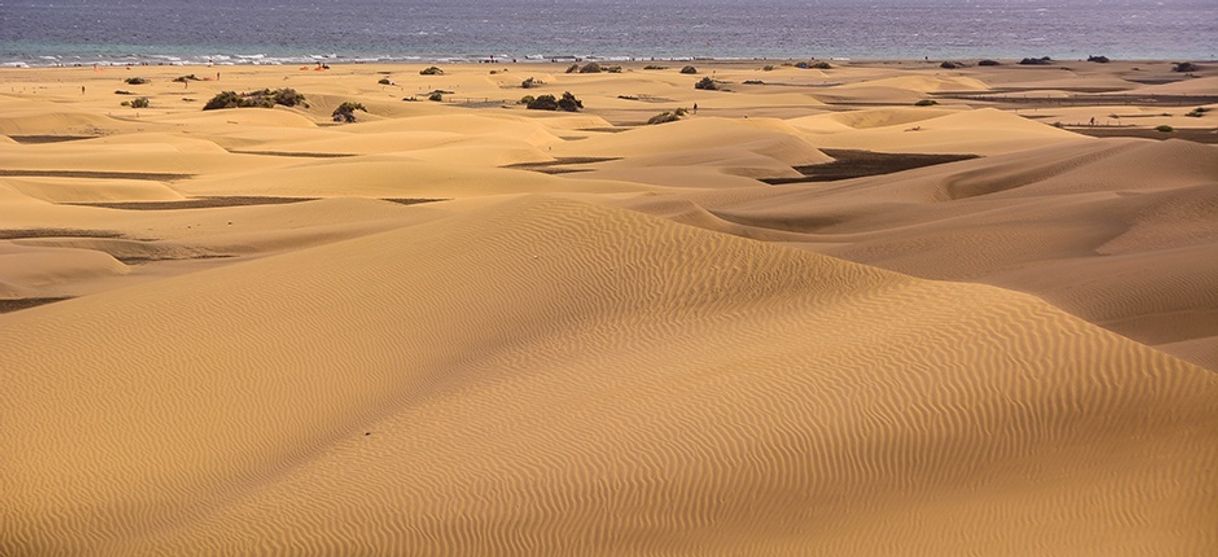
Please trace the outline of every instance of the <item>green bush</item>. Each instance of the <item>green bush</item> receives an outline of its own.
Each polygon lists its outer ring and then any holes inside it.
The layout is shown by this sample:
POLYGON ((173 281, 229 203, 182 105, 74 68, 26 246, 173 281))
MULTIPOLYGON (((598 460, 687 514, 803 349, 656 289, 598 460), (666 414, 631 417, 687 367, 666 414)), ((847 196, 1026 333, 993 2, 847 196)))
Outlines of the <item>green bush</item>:
POLYGON ((521 87, 525 89, 535 88, 540 86, 544 84, 544 82, 537 80, 533 77, 529 77, 521 82, 521 87))
POLYGON ((527 109, 536 110, 547 110, 554 111, 558 110, 558 105, 556 97, 553 95, 546 94, 533 98, 525 104, 527 109))
POLYGON ((1210 111, 1210 109, 1205 107, 1198 107, 1184 115, 1184 116, 1199 118, 1203 116, 1206 113, 1210 111))
POLYGON ((362 111, 366 112, 366 108, 361 103, 349 101, 345 101, 337 107, 332 113, 332 118, 334 122, 351 123, 356 121, 355 111, 362 111))
POLYGON ((569 92, 565 92, 561 98, 557 98, 553 95, 542 95, 535 98, 527 104, 527 109, 575 112, 579 112, 583 107, 582 102, 569 92))
POLYGON ((1000 62, 990 59, 983 59, 978 62, 977 66, 997 66, 1001 65, 1000 62))
POLYGON ((579 72, 581 68, 580 69, 580 64, 576 63, 568 67, 564 72, 569 74, 579 72))
POLYGON ((434 102, 443 102, 443 92, 438 90, 430 93, 427 100, 434 102))
POLYGON ((650 125, 654 125, 678 121, 689 113, 685 108, 679 108, 674 111, 666 111, 650 118, 647 123, 650 125))
POLYGON ((558 109, 562 111, 573 112, 579 112, 583 107, 582 102, 575 97, 571 92, 564 92, 562 98, 557 101, 558 109))
POLYGON ((431 66, 424 69, 419 72, 420 75, 428 76, 437 75, 444 75, 444 71, 436 66, 431 66))
POLYGON ((666 66, 654 65, 647 65, 642 69, 647 70, 664 70, 668 68, 666 66))
POLYGON ((1169 125, 1160 125, 1155 128, 1156 131, 1163 133, 1169 133, 1174 132, 1174 128, 1169 125))
POLYGON ((130 101, 130 106, 133 108, 150 108, 150 102, 147 97, 139 97, 130 101))
POLYGON ((602 68, 597 62, 591 62, 579 68, 578 73, 584 74, 595 73, 602 73, 602 68))
POLYGON ((1031 57, 1027 57, 1020 60, 1019 65, 1047 65, 1051 64, 1052 60, 1049 56, 1044 56, 1039 58, 1031 57))
POLYGON ((1110 62, 1110 59, 1108 57, 1100 55, 1101 56, 1096 56, 1092 55, 1094 56, 1089 56, 1087 60, 1088 62, 1099 63, 1105 64, 1110 62))
POLYGON ((387 77, 382 77, 378 82, 379 85, 393 85, 393 82, 387 77))
POLYGON ((524 95, 518 102, 518 104, 527 105, 531 104, 535 101, 535 97, 531 95, 524 95))
POLYGON ((704 77, 694 85, 695 89, 704 90, 719 90, 721 85, 712 78, 708 76, 704 77))
POLYGON ((292 107, 299 105, 308 106, 303 95, 290 88, 284 88, 275 90, 265 89, 249 92, 244 92, 239 94, 233 91, 224 91, 216 95, 205 104, 203 110, 225 109, 232 108, 270 108, 276 105, 292 107))
POLYGON ((690 65, 685 65, 680 71, 681 74, 697 74, 698 70, 694 66, 690 65))
POLYGON ((147 79, 140 77, 130 77, 125 79, 124 78, 124 82, 129 85, 139 85, 146 84, 149 82, 147 79))
POLYGON ((832 69, 832 65, 827 62, 820 61, 822 62, 816 62, 811 64, 810 68, 815 69, 825 70, 832 69))
POLYGON ((927 106, 933 106, 939 104, 937 101, 930 99, 922 99, 913 104, 920 107, 927 106))

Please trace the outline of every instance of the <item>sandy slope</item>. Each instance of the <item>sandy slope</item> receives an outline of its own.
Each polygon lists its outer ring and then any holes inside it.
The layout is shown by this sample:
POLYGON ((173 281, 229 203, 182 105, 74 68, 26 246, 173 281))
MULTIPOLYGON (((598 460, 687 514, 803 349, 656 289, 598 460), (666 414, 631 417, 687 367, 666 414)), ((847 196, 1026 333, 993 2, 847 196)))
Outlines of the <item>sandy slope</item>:
POLYGON ((1194 105, 1113 104, 1114 95, 1205 95, 1214 71, 1187 80, 1160 62, 943 69, 925 62, 838 63, 823 71, 751 62, 698 64, 693 76, 631 64, 620 74, 570 74, 553 64, 445 66, 445 76, 419 76, 417 66, 260 67, 0 70, 0 456, 0 555, 373 554, 1208 555, 1218 551, 1218 288, 1218 148, 1187 141, 1094 138, 1048 125, 1117 110, 1133 132, 1165 122, 1203 134, 1218 115, 1184 116, 1194 105), (825 164, 866 169, 842 149, 903 153, 971 153, 982 158, 846 180, 769 185, 761 179, 797 180, 825 164), (308 107, 200 111, 217 91, 287 86, 305 93, 308 107), (518 97, 568 91, 585 101, 578 115, 524 110, 518 97), (334 124, 329 111, 347 99, 366 105, 355 124, 334 124), (698 103, 699 111, 676 123, 641 126, 650 116, 698 103), (990 93, 1036 100, 994 104, 963 96, 990 93), (693 89, 704 75, 725 82, 726 92, 693 89), (1033 92, 1050 89, 1073 104, 1059 106, 1033 92), (148 110, 118 106, 140 95, 151 99, 148 110), (175 84, 173 77, 194 72, 206 80, 175 84), (546 83, 526 91, 519 82, 530 75, 546 83), (441 88, 446 102, 420 101, 441 88))
POLYGON ((311 552, 364 546, 393 553, 750 552, 884 553, 899 547, 919 552, 1196 554, 1214 548, 1218 377, 1077 320, 1029 297, 985 287, 930 282, 590 205, 534 198, 410 228, 2 317, 5 369, 4 492, 16 495, 4 509, 8 552, 192 553, 311 552), (117 320, 127 324, 123 336, 109 335, 117 320))

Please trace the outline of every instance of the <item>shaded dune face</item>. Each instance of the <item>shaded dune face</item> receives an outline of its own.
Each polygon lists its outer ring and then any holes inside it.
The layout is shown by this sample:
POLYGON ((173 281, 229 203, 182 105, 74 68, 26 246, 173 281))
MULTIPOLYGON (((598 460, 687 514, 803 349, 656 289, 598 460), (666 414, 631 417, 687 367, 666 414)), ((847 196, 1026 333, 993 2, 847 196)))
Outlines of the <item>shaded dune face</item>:
POLYGON ((1214 548, 1218 486, 1218 377, 1087 323, 1029 296, 984 286, 927 281, 800 251, 701 230, 631 212, 546 197, 528 197, 405 228, 0 316, 5 435, 0 438, 0 490, 9 495, 0 510, 3 554, 854 554, 1204 554, 1214 548))

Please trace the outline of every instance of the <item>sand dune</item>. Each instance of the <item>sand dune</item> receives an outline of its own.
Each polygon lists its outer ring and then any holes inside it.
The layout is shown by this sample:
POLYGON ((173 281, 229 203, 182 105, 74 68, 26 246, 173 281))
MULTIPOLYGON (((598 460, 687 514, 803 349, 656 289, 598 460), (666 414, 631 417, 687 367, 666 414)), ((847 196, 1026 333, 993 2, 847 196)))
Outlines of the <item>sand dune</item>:
POLYGON ((422 76, 418 65, 336 64, 330 71, 291 67, 194 68, 208 80, 176 83, 187 67, 0 70, 0 440, 0 555, 1197 555, 1218 552, 1218 151, 1204 143, 1217 115, 1186 116, 1218 69, 1187 79, 1162 62, 942 68, 926 61, 838 62, 825 71, 751 61, 698 62, 695 76, 625 62, 622 73, 566 74, 564 64, 443 65, 444 76, 422 76), (307 96, 308 106, 202 111, 211 94, 290 86, 307 96), (526 110, 520 96, 569 92, 584 100, 580 114, 526 110), (354 124, 334 123, 330 111, 348 99, 365 105, 354 124), (699 106, 677 122, 645 126, 651 115, 699 106), (697 91, 692 84, 709 75, 727 91, 697 91), (136 95, 152 99, 147 110, 119 106, 136 95), (1090 137, 1099 131, 1169 140, 1090 137), (546 84, 525 90, 519 82, 532 75, 546 84))
POLYGON ((1212 464, 1218 455, 1213 403, 1218 378, 1061 313, 1032 298, 984 287, 929 282, 589 205, 537 198, 421 226, 0 317, 7 365, 5 461, 7 552, 203 553, 267 551, 307 552, 369 543, 391 551, 483 553, 694 551, 700 553, 815 551, 870 554, 895 547, 1022 555, 1032 546, 1049 553, 1127 551, 1194 553, 1211 546, 1215 476, 1159 466, 1164 457, 1212 464), (1050 481, 1072 485, 1044 498, 1026 490, 1050 481), (120 337, 100 335, 116 318, 135 326, 120 337), (243 334, 243 323, 262 323, 257 335, 243 334), (214 333, 186 340, 182 334, 199 329, 214 333), (470 275, 471 264, 496 272, 470 275), (99 310, 128 307, 122 317, 99 310))

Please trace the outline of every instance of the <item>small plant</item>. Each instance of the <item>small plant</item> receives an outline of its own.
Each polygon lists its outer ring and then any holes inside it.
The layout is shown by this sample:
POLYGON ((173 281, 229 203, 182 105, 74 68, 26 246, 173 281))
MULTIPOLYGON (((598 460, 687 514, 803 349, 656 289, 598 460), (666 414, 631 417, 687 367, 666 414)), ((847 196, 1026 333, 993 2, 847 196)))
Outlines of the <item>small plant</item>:
POLYGON ((1210 109, 1205 107, 1198 107, 1185 114, 1185 116, 1197 118, 1203 117, 1204 114, 1210 111, 1210 109))
POLYGON ((1165 125, 1160 125, 1155 128, 1155 130, 1161 133, 1170 133, 1174 132, 1174 128, 1172 126, 1163 124, 1165 125))
POLYGON ((597 73, 602 73, 602 68, 597 62, 591 62, 578 69, 578 73, 584 74, 597 73))
POLYGON ((434 102, 443 102, 444 98, 443 96, 443 92, 438 90, 431 92, 428 96, 428 100, 434 102))
POLYGON ((1029 57, 1024 58, 1018 63, 1021 65, 1048 65, 1052 62, 1051 58, 1047 56, 1044 56, 1039 58, 1029 57))
POLYGON ((647 123, 650 125, 654 125, 678 121, 687 115, 688 111, 684 108, 679 108, 674 111, 666 111, 650 118, 647 123))
POLYGON ((749 85, 764 85, 764 82, 760 80, 745 80, 742 84, 749 85))
POLYGON ((685 65, 680 71, 681 74, 697 74, 698 70, 694 66, 690 65, 685 65))
POLYGON ((393 82, 387 77, 382 77, 378 82, 379 85, 387 86, 388 85, 393 85, 393 82))
POLYGON ((940 68, 945 69, 958 69, 964 67, 964 65, 960 63, 949 61, 945 61, 940 64, 940 68))
POLYGON ((988 59, 983 59, 978 62, 977 66, 998 66, 1002 64, 996 60, 988 59))
POLYGON ((424 69, 419 72, 420 75, 428 76, 439 75, 444 75, 444 71, 436 66, 431 66, 424 69))
POLYGON ((135 93, 125 90, 116 90, 113 94, 120 95, 134 95, 135 93))
POLYGON ((137 109, 146 108, 150 108, 150 100, 146 97, 138 97, 130 101, 130 106, 137 109))
POLYGON ((761 69, 764 71, 773 71, 775 70, 775 66, 771 65, 766 65, 761 69))
POLYGON ((565 71, 565 73, 569 74, 579 72, 581 68, 580 69, 580 64, 576 63, 568 67, 565 71))
POLYGON ((619 64, 614 66, 609 66, 604 68, 606 72, 611 73, 623 73, 623 68, 619 64))
POLYGON ((625 100, 636 101, 640 100, 638 96, 630 95, 618 95, 617 98, 620 99, 625 100))
POLYGON ((583 107, 582 102, 575 97, 571 92, 564 92, 563 97, 557 101, 558 109, 562 111, 573 112, 579 112, 583 107))
POLYGON ((721 85, 712 78, 708 76, 704 77, 694 85, 695 89, 704 90, 719 90, 721 85))
POLYGON ((124 78, 124 82, 129 85, 141 85, 146 84, 149 82, 147 79, 140 77, 130 77, 125 79, 124 78))
POLYGON ((332 114, 333 121, 343 123, 352 123, 356 121, 355 110, 366 112, 366 109, 362 103, 346 101, 336 107, 332 114))
POLYGON ((194 74, 187 74, 174 78, 173 82, 181 83, 185 83, 189 81, 202 81, 194 74))
POLYGON ((519 100, 517 104, 526 105, 532 104, 535 100, 535 97, 531 95, 525 95, 519 100))
POLYGON ((1108 57, 1100 55, 1101 56, 1094 56, 1088 56, 1087 61, 1089 62, 1105 64, 1110 63, 1110 59, 1108 57))
POLYGON ((1186 73, 1199 71, 1202 68, 1196 64, 1189 62, 1180 62, 1173 65, 1172 71, 1179 73, 1186 73))
POLYGON ((525 89, 529 89, 539 87, 545 83, 540 80, 538 80, 533 77, 529 77, 521 82, 521 87, 525 89))
POLYGON ((642 69, 647 70, 664 70, 668 68, 666 66, 654 65, 647 65, 642 69))
POLYGON ((832 65, 827 62, 822 61, 813 63, 809 67, 813 69, 825 70, 832 69, 832 65))
POLYGON ((936 100, 930 99, 923 99, 914 103, 915 106, 921 107, 938 105, 939 104, 936 100))

